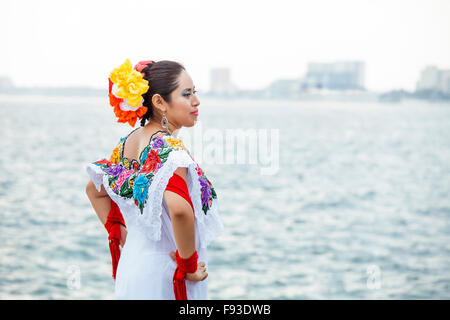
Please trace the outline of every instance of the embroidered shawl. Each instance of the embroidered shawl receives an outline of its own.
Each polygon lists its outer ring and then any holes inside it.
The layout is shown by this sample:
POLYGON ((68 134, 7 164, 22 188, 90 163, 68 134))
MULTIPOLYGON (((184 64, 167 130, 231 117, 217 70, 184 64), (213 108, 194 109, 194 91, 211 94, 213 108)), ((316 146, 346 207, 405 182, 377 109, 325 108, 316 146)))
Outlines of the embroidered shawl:
POLYGON ((177 167, 184 167, 188 168, 187 183, 190 197, 194 206, 195 217, 198 223, 201 246, 204 247, 223 232, 223 226, 219 216, 219 210, 216 192, 210 180, 206 177, 205 173, 199 166, 181 140, 165 131, 159 131, 152 135, 148 144, 140 153, 139 160, 123 157, 123 146, 128 136, 120 138, 109 159, 104 158, 88 164, 86 170, 99 192, 102 184, 110 197, 119 207, 126 221, 127 225, 133 223, 141 227, 151 240, 158 241, 161 236, 161 218, 163 195, 169 181, 177 167))

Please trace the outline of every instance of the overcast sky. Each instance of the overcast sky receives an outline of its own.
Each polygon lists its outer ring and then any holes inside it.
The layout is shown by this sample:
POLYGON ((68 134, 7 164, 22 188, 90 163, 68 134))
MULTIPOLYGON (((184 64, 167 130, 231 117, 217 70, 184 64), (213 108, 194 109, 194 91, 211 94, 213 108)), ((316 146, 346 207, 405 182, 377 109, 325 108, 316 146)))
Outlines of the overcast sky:
POLYGON ((74 1, 0 0, 0 76, 9 76, 16 86, 81 86, 106 87, 109 72, 129 57, 133 64, 140 60, 175 60, 184 64, 198 89, 209 90, 210 69, 214 67, 230 67, 233 82, 241 88, 252 89, 263 87, 280 78, 298 78, 305 74, 308 62, 330 62, 344 60, 363 60, 366 64, 366 88, 377 91, 403 88, 413 90, 421 70, 428 64, 450 69, 450 0, 376 0, 252 1, 148 1, 74 1))

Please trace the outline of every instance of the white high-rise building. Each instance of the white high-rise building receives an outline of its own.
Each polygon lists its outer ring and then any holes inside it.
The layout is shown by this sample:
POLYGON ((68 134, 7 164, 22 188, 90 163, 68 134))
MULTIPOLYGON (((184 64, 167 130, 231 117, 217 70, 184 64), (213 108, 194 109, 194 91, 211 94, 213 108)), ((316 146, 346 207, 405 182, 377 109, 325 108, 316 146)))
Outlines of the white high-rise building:
POLYGON ((423 69, 420 75, 420 78, 416 85, 416 89, 419 90, 434 89, 438 87, 440 75, 439 74, 439 70, 437 67, 433 66, 428 66, 424 69, 423 69))
POLYGON ((210 92, 214 94, 223 95, 230 95, 236 93, 236 88, 233 84, 231 80, 231 72, 229 68, 215 68, 211 70, 211 87, 210 92))
POLYGON ((427 66, 421 72, 419 80, 416 85, 416 90, 433 90, 440 91, 444 93, 450 94, 450 70, 448 69, 445 70, 437 68, 436 66, 427 66))
POLYGON ((441 91, 447 94, 450 94, 450 70, 448 69, 446 70, 442 70, 441 73, 441 80, 440 85, 439 87, 441 91))
POLYGON ((340 90, 357 89, 364 89, 365 77, 365 63, 361 61, 338 61, 331 63, 308 63, 307 71, 303 86, 305 88, 340 90))
POLYGON ((14 86, 10 78, 5 76, 0 76, 0 89, 10 89, 14 87, 14 86))

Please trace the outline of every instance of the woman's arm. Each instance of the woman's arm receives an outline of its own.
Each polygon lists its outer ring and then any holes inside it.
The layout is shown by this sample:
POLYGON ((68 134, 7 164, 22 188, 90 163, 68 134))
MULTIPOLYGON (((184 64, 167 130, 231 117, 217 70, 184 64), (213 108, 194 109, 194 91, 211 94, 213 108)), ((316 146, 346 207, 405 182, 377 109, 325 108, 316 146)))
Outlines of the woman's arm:
MULTIPOLYGON (((91 179, 86 186, 86 193, 99 219, 103 225, 105 225, 109 213, 111 209, 111 199, 102 185, 101 186, 101 190, 102 191, 98 192, 93 183, 91 179)), ((124 246, 126 239, 127 235, 127 231, 126 227, 121 224, 120 226, 121 232, 121 237, 120 246, 124 246)))
MULTIPOLYGON (((195 251, 195 220, 192 208, 186 199, 174 192, 166 190, 164 193, 164 198, 168 207, 174 233, 175 240, 179 255, 181 258, 186 259, 192 256, 195 251)), ((192 281, 202 281, 206 279, 208 275, 206 271, 206 267, 204 262, 199 262, 197 265, 197 270, 193 273, 186 273, 186 279, 192 281)), ((174 171, 186 181, 187 173, 187 168, 181 167, 174 171)), ((171 258, 176 261, 175 252, 170 252, 171 258)))
POLYGON ((109 211, 111 210, 111 200, 109 196, 103 186, 101 184, 101 190, 99 193, 95 187, 95 186, 91 180, 86 184, 86 193, 98 217, 104 226, 105 225, 109 211))
MULTIPOLYGON (((166 190, 164 193, 164 198, 168 207, 174 233, 176 244, 180 257, 185 259, 190 257, 195 251, 195 225, 194 214, 190 205, 183 197, 174 192, 166 190)), ((187 168, 181 167, 174 171, 186 181, 187 177, 187 168)))

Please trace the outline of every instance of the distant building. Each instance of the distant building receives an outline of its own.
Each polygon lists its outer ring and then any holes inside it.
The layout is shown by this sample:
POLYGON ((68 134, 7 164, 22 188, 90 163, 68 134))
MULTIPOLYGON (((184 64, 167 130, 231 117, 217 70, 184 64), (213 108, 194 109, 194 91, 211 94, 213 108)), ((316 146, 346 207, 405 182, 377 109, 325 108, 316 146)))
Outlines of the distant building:
POLYGON ((439 70, 437 67, 433 66, 428 66, 424 69, 423 69, 420 75, 420 78, 416 85, 416 89, 419 90, 435 89, 438 87, 440 79, 439 70))
POLYGON ((1 76, 0 77, 0 89, 3 90, 12 89, 14 86, 12 82, 9 77, 1 76))
POLYGON ((441 91, 447 94, 450 94, 450 70, 448 69, 446 70, 442 70, 441 73, 441 86, 440 84, 441 91))
POLYGON ((419 80, 416 85, 416 90, 419 91, 424 90, 428 90, 439 91, 450 95, 450 69, 443 70, 438 68, 434 66, 427 66, 421 72, 419 80))
POLYGON ((215 68, 211 70, 211 86, 210 93, 214 95, 222 95, 227 96, 235 94, 237 90, 236 86, 232 83, 230 73, 231 73, 229 68, 215 68))
POLYGON ((302 89, 303 79, 280 79, 275 81, 270 84, 267 90, 267 95, 272 98, 277 98, 281 97, 286 98, 298 98, 302 89))
POLYGON ((304 89, 318 89, 341 90, 365 90, 365 63, 361 61, 339 61, 341 62, 327 63, 308 63, 307 72, 302 87, 304 89))

